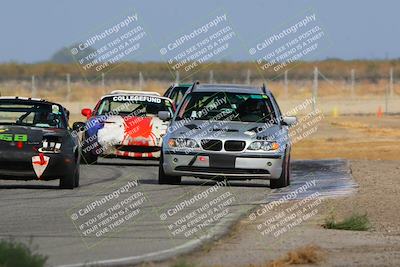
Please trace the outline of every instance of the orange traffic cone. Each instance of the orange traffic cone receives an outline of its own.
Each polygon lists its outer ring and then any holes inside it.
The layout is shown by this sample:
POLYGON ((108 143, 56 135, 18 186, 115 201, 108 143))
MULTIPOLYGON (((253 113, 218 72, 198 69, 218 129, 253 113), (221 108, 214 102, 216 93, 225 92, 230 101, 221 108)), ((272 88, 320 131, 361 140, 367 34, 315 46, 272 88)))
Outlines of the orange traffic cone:
POLYGON ((380 118, 383 116, 383 112, 381 106, 379 106, 378 109, 377 113, 377 117, 380 118))

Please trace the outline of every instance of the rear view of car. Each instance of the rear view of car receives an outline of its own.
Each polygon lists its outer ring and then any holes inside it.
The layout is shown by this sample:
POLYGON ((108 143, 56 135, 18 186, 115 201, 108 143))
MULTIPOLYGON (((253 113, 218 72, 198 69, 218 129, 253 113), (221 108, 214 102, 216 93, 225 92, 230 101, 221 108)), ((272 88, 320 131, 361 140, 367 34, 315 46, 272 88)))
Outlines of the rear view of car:
POLYGON ((23 180, 47 180, 60 179, 60 188, 73 188, 79 186, 79 154, 78 139, 70 134, 68 127, 68 111, 58 104, 38 99, 11 97, 0 97, 0 179, 23 180))
POLYGON ((161 120, 158 116, 158 112, 163 111, 174 112, 171 100, 165 97, 161 97, 158 93, 148 92, 125 91, 119 90, 102 97, 93 111, 89 109, 83 109, 82 114, 88 118, 85 127, 85 131, 82 146, 83 159, 86 163, 91 164, 96 162, 98 157, 111 157, 130 158, 155 159, 159 157, 163 137, 167 131, 168 122, 161 120))

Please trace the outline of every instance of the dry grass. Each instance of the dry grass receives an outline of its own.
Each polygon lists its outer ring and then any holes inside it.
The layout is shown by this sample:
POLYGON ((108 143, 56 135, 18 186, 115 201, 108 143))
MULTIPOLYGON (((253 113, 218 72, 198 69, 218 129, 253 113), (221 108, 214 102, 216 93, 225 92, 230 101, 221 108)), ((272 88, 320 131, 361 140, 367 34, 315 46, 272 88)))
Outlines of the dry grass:
MULTIPOLYGON (((81 82, 71 83, 70 88, 71 86, 70 102, 96 102, 101 96, 114 90, 133 90, 154 91, 162 93, 168 88, 169 84, 155 81, 151 81, 144 83, 141 89, 137 83, 114 81, 111 83, 107 83, 104 88, 98 84, 92 84, 81 82)), ((68 90, 67 85, 63 82, 58 81, 51 83, 41 83, 36 86, 36 97, 46 99, 52 101, 65 103, 67 100, 67 94, 68 90)), ((31 84, 26 82, 8 82, 0 84, 0 92, 2 96, 19 96, 32 97, 31 84)))
POLYGON ((359 122, 347 121, 344 121, 340 122, 332 122, 331 125, 350 129, 360 131, 367 134, 375 136, 383 136, 400 137, 400 130, 398 129, 386 128, 379 128, 371 126, 371 125, 359 122))
MULTIPOLYGON (((345 81, 332 81, 320 80, 318 84, 318 95, 320 96, 332 98, 339 98, 344 97, 348 98, 350 96, 351 88, 349 84, 345 81)), ((385 91, 388 85, 388 81, 383 79, 375 83, 368 81, 361 81, 357 82, 355 86, 354 91, 355 96, 360 97, 366 97, 379 95, 384 96, 385 91)), ((312 88, 313 84, 311 80, 307 80, 305 81, 289 81, 288 90, 290 97, 301 98, 311 97, 312 88)), ((268 84, 270 88, 274 93, 278 97, 284 95, 284 84, 281 82, 272 82, 268 84)), ((400 95, 400 84, 395 84, 393 88, 395 93, 400 95)))
MULTIPOLYGON (((248 267, 283 267, 292 265, 305 264, 318 264, 324 261, 325 256, 325 252, 319 247, 314 245, 306 245, 308 246, 301 247, 292 251, 290 251, 283 257, 276 260, 271 261, 264 264, 258 265, 252 264, 246 266, 248 267)), ((197 265, 192 262, 183 259, 178 259, 173 262, 168 266, 175 267, 192 267, 197 265)), ((213 267, 221 267, 226 265, 213 265, 213 267)))
POLYGON ((271 261, 265 264, 259 265, 250 264, 248 267, 283 267, 292 265, 305 264, 318 264, 324 261, 325 255, 324 251, 320 247, 313 245, 306 245, 308 246, 301 247, 295 250, 289 252, 283 257, 279 259, 271 261))
MULTIPOLYGON (((324 259, 324 253, 322 249, 317 246, 313 245, 309 245, 302 247, 292 251, 289 251, 286 256, 276 260, 270 262, 263 266, 270 267, 282 267, 291 265, 304 264, 316 264, 321 263, 324 259)), ((256 267, 251 265, 249 266, 256 267)))
MULTIPOLYGON (((116 89, 135 90, 141 90, 138 81, 124 81, 114 80, 112 81, 106 81, 104 87, 97 81, 92 83, 84 82, 72 82, 70 86, 71 90, 70 101, 83 102, 91 102, 95 101, 101 96, 106 93, 116 89)), ((65 81, 37 81, 36 84, 37 97, 39 97, 54 101, 65 102, 68 89, 65 81)), ((350 87, 346 81, 338 81, 330 82, 322 80, 319 83, 319 89, 318 96, 330 99, 348 99, 350 95, 350 87)), ((388 84, 386 80, 381 80, 376 83, 372 83, 368 81, 362 81, 358 82, 355 88, 355 94, 357 98, 374 99, 378 97, 383 97, 388 84)), ((30 81, 10 81, 0 83, 0 91, 1 95, 32 96, 31 85, 30 81)), ((303 81, 299 80, 289 81, 288 90, 291 99, 304 99, 312 96, 312 80, 303 81)), ((154 91, 162 93, 169 87, 171 83, 164 81, 146 80, 141 89, 147 91, 154 91)), ((284 84, 280 81, 273 81, 267 84, 269 87, 278 98, 285 97, 284 90, 284 84)), ((394 87, 396 94, 400 95, 400 84, 395 84, 394 87)), ((258 86, 264 82, 260 80, 255 80, 252 84, 258 86)))
POLYGON ((389 116, 381 118, 374 116, 357 117, 355 116, 350 117, 345 116, 337 118, 327 118, 318 124, 319 129, 316 133, 299 142, 295 143, 292 152, 293 159, 321 159, 334 158, 380 160, 400 160, 400 144, 398 141, 400 134, 400 129, 399 116, 389 116))

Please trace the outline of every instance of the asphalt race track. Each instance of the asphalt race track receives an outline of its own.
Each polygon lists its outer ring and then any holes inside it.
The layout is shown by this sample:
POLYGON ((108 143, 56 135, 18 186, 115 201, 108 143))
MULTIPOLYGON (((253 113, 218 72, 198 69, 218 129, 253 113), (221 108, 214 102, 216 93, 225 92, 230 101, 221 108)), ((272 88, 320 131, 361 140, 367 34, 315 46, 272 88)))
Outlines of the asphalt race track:
MULTIPOLYGON (((318 191, 324 196, 336 196, 353 192, 356 186, 352 179, 347 162, 343 160, 299 161, 293 162, 293 178, 291 187, 279 190, 268 189, 268 182, 254 180, 250 181, 233 181, 223 186, 224 181, 216 182, 184 177, 181 185, 157 185, 158 161, 139 161, 112 159, 101 159, 99 165, 81 166, 81 186, 73 190, 58 190, 58 181, 45 182, 35 181, 25 182, 0 180, 0 223, 1 227, 0 234, 3 239, 9 237, 26 242, 32 241, 33 245, 38 247, 38 252, 49 256, 48 264, 55 265, 79 266, 84 264, 119 265, 166 258, 193 249, 209 238, 216 238, 228 231, 230 226, 259 203, 266 203, 292 191, 310 181, 315 180, 316 184, 299 197, 318 191), (122 224, 113 223, 113 231, 96 234, 83 232, 113 213, 103 214, 105 207, 94 208, 83 215, 79 214, 88 204, 101 199, 128 183, 137 180, 138 184, 108 202, 108 208, 135 194, 135 198, 130 202, 136 210, 132 214, 132 209, 123 215, 126 220, 122 224), (192 227, 185 228, 181 226, 189 221, 193 222, 192 227), (91 218, 98 219, 96 223, 87 226, 91 218), (201 226, 193 226, 201 221, 201 226)), ((124 211, 115 209, 115 213, 124 211)))

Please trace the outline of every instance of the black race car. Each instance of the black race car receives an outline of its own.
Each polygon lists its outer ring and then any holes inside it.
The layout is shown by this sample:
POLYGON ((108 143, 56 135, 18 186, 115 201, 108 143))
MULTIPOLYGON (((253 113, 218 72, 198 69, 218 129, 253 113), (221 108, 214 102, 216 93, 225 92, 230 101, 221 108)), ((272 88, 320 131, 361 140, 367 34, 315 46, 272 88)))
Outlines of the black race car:
POLYGON ((68 119, 69 113, 65 108, 58 104, 39 99, 15 97, 0 97, 0 179, 21 180, 47 180, 60 179, 60 188, 66 188, 70 189, 79 186, 79 168, 80 156, 77 135, 72 135, 68 125, 68 119))

